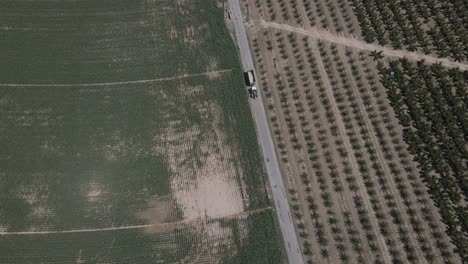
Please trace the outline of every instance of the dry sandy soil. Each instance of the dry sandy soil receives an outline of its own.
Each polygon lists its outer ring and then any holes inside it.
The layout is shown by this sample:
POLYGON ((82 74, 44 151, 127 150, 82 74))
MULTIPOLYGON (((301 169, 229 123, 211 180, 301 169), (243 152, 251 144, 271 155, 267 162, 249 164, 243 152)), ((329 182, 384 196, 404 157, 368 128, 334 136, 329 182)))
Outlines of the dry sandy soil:
POLYGON ((267 1, 253 0, 243 0, 242 5, 248 26, 251 45, 255 57, 259 83, 264 96, 272 130, 286 183, 304 258, 307 263, 460 263, 436 208, 432 202, 404 141, 401 128, 387 99, 385 89, 380 83, 375 63, 370 55, 371 51, 378 50, 390 58, 406 57, 463 69, 468 69, 466 64, 410 52, 365 43, 360 36, 358 23, 348 2, 341 5, 336 1, 274 0, 267 1), (316 16, 319 9, 324 16, 316 16), (335 10, 333 17, 330 10, 335 10))

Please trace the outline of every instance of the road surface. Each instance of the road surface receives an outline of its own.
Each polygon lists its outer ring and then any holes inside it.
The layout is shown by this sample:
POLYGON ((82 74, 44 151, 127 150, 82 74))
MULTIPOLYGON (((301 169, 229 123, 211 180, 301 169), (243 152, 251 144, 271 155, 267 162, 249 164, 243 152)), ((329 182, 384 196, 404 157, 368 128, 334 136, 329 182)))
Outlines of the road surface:
MULTIPOLYGON (((274 201, 289 263, 292 264, 302 264, 303 261, 288 202, 286 195, 282 178, 277 158, 271 133, 268 124, 262 97, 258 96, 255 100, 250 100, 250 106, 256 124, 257 132, 262 149, 274 201)), ((254 69, 254 65, 247 37, 245 26, 240 7, 239 0, 228 0, 229 9, 232 22, 233 22, 243 67, 246 70, 254 69)))

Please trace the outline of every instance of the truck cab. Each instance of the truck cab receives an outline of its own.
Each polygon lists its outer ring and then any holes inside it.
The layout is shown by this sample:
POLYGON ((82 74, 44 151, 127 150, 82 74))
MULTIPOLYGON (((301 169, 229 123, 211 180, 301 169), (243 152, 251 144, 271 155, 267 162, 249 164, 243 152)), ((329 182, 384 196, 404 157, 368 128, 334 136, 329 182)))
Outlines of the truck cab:
POLYGON ((257 87, 254 85, 250 88, 250 92, 252 99, 255 99, 258 95, 257 87))

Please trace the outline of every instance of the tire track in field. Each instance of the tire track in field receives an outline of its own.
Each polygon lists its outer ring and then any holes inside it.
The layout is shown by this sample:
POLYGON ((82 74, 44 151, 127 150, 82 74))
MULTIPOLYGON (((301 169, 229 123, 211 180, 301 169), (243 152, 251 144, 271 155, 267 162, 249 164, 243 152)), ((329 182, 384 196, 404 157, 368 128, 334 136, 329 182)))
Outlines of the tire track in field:
POLYGON ((447 67, 457 67, 463 70, 468 70, 468 65, 463 63, 452 61, 446 58, 440 58, 403 50, 397 50, 375 44, 371 44, 352 38, 338 36, 326 31, 314 29, 309 30, 284 24, 262 20, 260 20, 260 25, 267 28, 267 27, 279 29, 313 37, 319 39, 334 43, 339 44, 358 49, 372 51, 377 50, 390 57, 402 58, 406 58, 414 60, 423 60, 428 63, 432 64, 439 63, 447 67))
POLYGON ((29 231, 7 232, 0 232, 0 236, 17 235, 40 235, 59 234, 80 233, 103 232, 107 231, 128 230, 135 229, 152 228, 156 230, 167 230, 176 229, 183 226, 192 225, 209 222, 209 221, 229 219, 240 219, 245 218, 251 215, 274 209, 271 207, 264 208, 228 215, 220 217, 208 218, 198 218, 186 220, 172 222, 166 223, 159 223, 140 225, 113 227, 104 228, 82 229, 63 230, 49 231, 29 231))
POLYGON ((137 80, 129 81, 113 82, 91 83, 63 84, 65 83, 47 84, 24 84, 4 83, 0 83, 0 88, 1 86, 8 87, 82 87, 105 86, 119 85, 132 84, 150 83, 154 82, 182 79, 193 77, 203 76, 207 76, 210 78, 215 77, 221 74, 233 71, 235 69, 225 69, 194 74, 189 74, 177 76, 161 78, 153 79, 137 80))

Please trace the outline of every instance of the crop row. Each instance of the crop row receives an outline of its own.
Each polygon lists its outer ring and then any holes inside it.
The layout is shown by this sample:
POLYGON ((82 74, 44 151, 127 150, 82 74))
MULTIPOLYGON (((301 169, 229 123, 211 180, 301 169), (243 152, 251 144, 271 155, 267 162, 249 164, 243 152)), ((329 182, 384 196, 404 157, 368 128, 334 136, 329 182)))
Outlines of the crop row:
POLYGON ((427 1, 395 0, 388 1, 364 0, 354 0, 350 1, 340 0, 268 0, 264 1, 256 0, 254 4, 263 19, 305 27, 313 27, 326 30, 335 33, 350 35, 356 34, 361 35, 368 43, 377 42, 381 45, 390 45, 396 49, 406 49, 410 51, 420 51, 426 54, 436 53, 439 57, 450 57, 457 61, 466 61, 468 56, 467 18, 468 6, 461 0, 442 1, 432 0, 427 1))
POLYGON ((397 49, 407 49, 411 51, 419 50, 427 54, 435 52, 441 57, 451 57, 458 61, 462 61, 466 60, 468 55, 467 18, 468 6, 461 1, 442 1, 432 0, 428 1, 394 0, 387 1, 365 0, 352 0, 355 13, 360 25, 362 34, 367 43, 376 41, 382 45, 390 44, 397 49))
POLYGON ((461 256, 466 259, 467 255, 468 242, 466 236, 468 222, 465 203, 468 190, 468 183, 466 177, 468 153, 466 146, 468 127, 466 110, 467 104, 467 90, 466 81, 468 77, 468 73, 453 69, 448 70, 437 64, 429 66, 421 61, 415 64, 405 59, 398 61, 392 61, 387 65, 379 61, 379 70, 381 74, 383 83, 387 89, 388 97, 404 129, 405 140, 414 156, 420 165, 420 172, 426 183, 434 200, 439 208, 444 220, 448 227, 448 232, 455 242, 461 256))
POLYGON ((289 195, 296 220, 296 226, 303 242, 303 253, 319 263, 327 259, 337 261, 328 253, 338 250, 340 262, 347 263, 354 257, 360 262, 373 257, 377 263, 386 253, 397 263, 408 261, 417 262, 423 258, 430 262, 443 258, 449 263, 454 257, 440 221, 419 177, 396 124, 395 119, 374 71, 368 64, 368 55, 321 43, 315 45, 310 39, 277 31, 263 31, 253 42, 259 73, 261 87, 266 98, 272 129, 283 166, 288 171, 289 183, 289 195), (310 244, 318 245, 315 250, 310 244))
POLYGON ((355 33, 359 34, 356 27, 358 22, 352 10, 350 3, 345 0, 339 0, 335 1, 331 0, 324 1, 318 0, 265 0, 267 1, 255 0, 255 6, 259 11, 260 15, 265 19, 282 23, 286 23, 296 25, 303 27, 316 27, 320 29, 328 30, 334 33, 354 34, 355 33))

